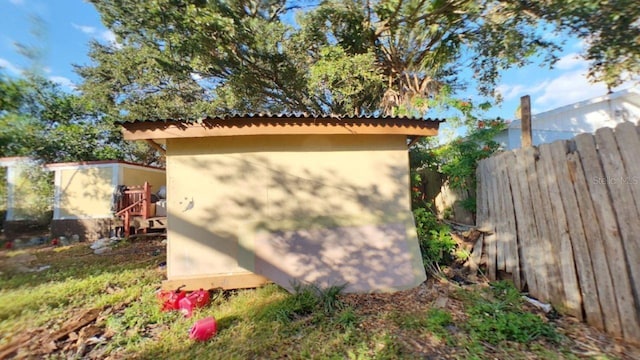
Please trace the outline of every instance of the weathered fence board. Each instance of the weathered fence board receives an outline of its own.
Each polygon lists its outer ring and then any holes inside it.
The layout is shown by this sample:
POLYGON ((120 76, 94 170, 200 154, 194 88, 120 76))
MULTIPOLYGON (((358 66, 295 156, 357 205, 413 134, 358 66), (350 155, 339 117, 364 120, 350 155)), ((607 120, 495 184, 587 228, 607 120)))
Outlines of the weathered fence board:
POLYGON ((501 170, 500 176, 505 187, 510 190, 504 192, 505 200, 504 204, 505 228, 507 232, 505 235, 506 252, 505 259, 505 263, 506 271, 512 274, 512 279, 517 287, 521 286, 519 271, 519 257, 517 239, 517 232, 512 192, 508 175, 509 169, 515 165, 515 158, 511 157, 511 153, 506 153, 502 156, 503 166, 501 170))
MULTIPOLYGON (((580 134, 575 139, 578 151, 586 178, 591 180, 587 182, 590 196, 594 204, 595 218, 599 225, 601 237, 593 239, 594 243, 601 244, 602 250, 594 245, 592 253, 596 255, 594 262, 594 268, 599 272, 605 272, 607 266, 611 277, 611 281, 615 295, 615 301, 607 300, 606 296, 601 298, 601 302, 610 301, 611 304, 616 304, 618 311, 605 315, 605 330, 617 336, 623 335, 623 329, 628 333, 633 333, 638 324, 634 322, 629 322, 629 317, 620 316, 623 314, 633 313, 635 307, 632 294, 631 285, 626 270, 626 261, 624 257, 624 250, 620 241, 618 225, 610 200, 606 184, 600 182, 600 179, 604 179, 604 175, 596 148, 593 136, 588 134, 580 134)), ((608 286, 607 282, 598 283, 599 288, 608 286)))
MULTIPOLYGON (((567 155, 567 164, 572 178, 579 210, 586 241, 585 245, 588 249, 589 253, 589 257, 584 260, 590 264, 589 268, 593 272, 593 283, 597 296, 585 302, 585 309, 591 302, 599 313, 597 322, 590 321, 588 311, 587 314, 587 322, 603 330, 620 328, 620 324, 617 318, 618 309, 616 307, 615 298, 607 264, 602 243, 597 240, 602 237, 587 185, 579 155, 575 152, 567 155), (613 316, 608 316, 608 314, 616 314, 613 316)), ((583 279, 579 279, 582 285, 583 279)))
POLYGON ((556 199, 551 203, 555 221, 556 249, 559 254, 559 272, 564 292, 564 300, 563 307, 567 313, 582 319, 581 298, 575 270, 575 263, 572 254, 573 254, 566 213, 561 200, 561 190, 557 181, 559 168, 556 165, 556 160, 552 155, 554 149, 549 145, 547 157, 544 161, 548 161, 547 167, 550 171, 549 175, 555 180, 549 183, 550 197, 556 199))
POLYGON ((640 146, 640 137, 633 124, 628 122, 618 125, 615 132, 615 136, 623 163, 626 170, 626 178, 622 179, 628 186, 635 202, 637 212, 640 213, 640 159, 638 158, 640 146))
MULTIPOLYGON (((496 245, 496 226, 494 221, 490 226, 490 232, 484 239, 487 252, 487 276, 492 281, 496 279, 496 254, 497 250, 496 245)), ((498 207, 498 203, 497 199, 499 186, 498 188, 496 178, 490 175, 488 182, 489 189, 488 194, 489 214, 490 218, 498 219, 499 215, 497 211, 498 207)), ((495 171, 495 159, 489 159, 487 166, 490 171, 495 171)))
POLYGON ((552 168, 551 157, 547 152, 549 149, 548 144, 540 147, 539 152, 539 160, 536 164, 536 170, 538 174, 539 185, 541 197, 543 214, 546 221, 546 240, 544 244, 547 255, 547 280, 550 298, 550 302, 557 305, 561 304, 564 306, 566 299, 560 271, 560 261, 558 257, 560 253, 560 247, 558 242, 554 240, 554 234, 557 227, 556 220, 553 210, 552 203, 558 199, 550 197, 550 182, 555 181, 552 168))
POLYGON ((574 190, 573 180, 568 168, 567 151, 567 142, 554 142, 551 145, 557 177, 556 177, 561 194, 560 198, 565 211, 571 244, 570 246, 573 252, 573 257, 567 256, 574 259, 577 277, 580 282, 576 282, 575 286, 580 290, 579 296, 575 296, 575 303, 578 310, 583 299, 589 299, 589 301, 584 303, 584 308, 587 321, 594 324, 599 325, 599 328, 603 328, 595 284, 589 254, 579 209, 574 190))
POLYGON ((532 261, 537 281, 538 294, 533 295, 547 301, 551 299, 549 288, 548 276, 546 262, 548 253, 542 245, 545 234, 544 219, 544 209, 541 207, 538 175, 536 172, 536 152, 534 148, 531 147, 524 149, 525 161, 525 165, 530 194, 530 209, 537 209, 535 212, 530 210, 536 235, 530 242, 536 243, 532 247, 533 257, 532 261))
MULTIPOLYGON (((638 237, 640 233, 640 224, 639 219, 629 187, 622 179, 627 179, 612 129, 608 128, 597 129, 595 138, 604 172, 603 180, 607 185, 613 209, 616 216, 624 249, 624 253, 630 279, 632 293, 634 297, 636 311, 630 314, 620 315, 632 317, 632 321, 638 322, 638 286, 640 286, 640 252, 638 248, 638 237)), ((640 333, 635 333, 637 325, 630 329, 626 328, 623 330, 634 331, 632 336, 640 338, 640 333)), ((626 331, 623 336, 627 337, 626 331)))
POLYGON ((529 190, 529 183, 527 178, 525 154, 522 152, 516 154, 516 164, 517 180, 519 191, 519 198, 522 199, 519 205, 522 206, 522 210, 516 214, 518 230, 518 241, 522 247, 522 263, 525 270, 525 278, 530 293, 535 294, 540 300, 547 301, 547 299, 539 295, 536 272, 534 262, 537 256, 535 252, 534 240, 537 236, 534 218, 530 211, 531 207, 531 196, 529 190))
POLYGON ((640 128, 626 122, 615 129, 599 129, 595 135, 583 134, 570 141, 562 141, 499 154, 480 162, 477 170, 478 184, 478 227, 485 232, 484 243, 489 279, 495 279, 497 270, 512 273, 514 284, 521 289, 526 288, 533 297, 553 303, 557 308, 613 335, 640 344, 640 162, 640 128))

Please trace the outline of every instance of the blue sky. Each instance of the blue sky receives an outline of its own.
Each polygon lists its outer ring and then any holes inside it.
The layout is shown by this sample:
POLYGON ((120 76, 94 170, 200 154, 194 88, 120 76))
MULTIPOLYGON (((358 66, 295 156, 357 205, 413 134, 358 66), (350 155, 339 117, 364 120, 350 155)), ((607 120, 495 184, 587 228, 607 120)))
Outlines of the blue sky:
MULTIPOLYGON (((81 81, 73 71, 72 64, 85 65, 90 64, 87 55, 89 40, 94 39, 104 42, 114 41, 114 35, 101 24, 99 16, 93 5, 81 0, 0 0, 0 10, 3 20, 0 24, 0 66, 11 75, 18 75, 26 63, 24 58, 16 52, 15 43, 20 43, 44 46, 45 51, 42 61, 42 71, 44 75, 68 88, 73 88, 73 84, 81 81), (43 41, 38 41, 29 33, 33 23, 29 20, 31 14, 36 14, 45 21, 43 41)), ((534 64, 521 69, 514 69, 504 72, 499 87, 504 99, 503 103, 489 111, 487 117, 513 118, 516 109, 522 95, 531 95, 533 112, 537 113, 575 102, 607 94, 607 90, 604 84, 591 84, 586 80, 587 64, 578 57, 581 47, 581 42, 569 39, 568 43, 553 71, 534 64)), ((619 88, 627 88, 632 84, 626 84, 619 88)))

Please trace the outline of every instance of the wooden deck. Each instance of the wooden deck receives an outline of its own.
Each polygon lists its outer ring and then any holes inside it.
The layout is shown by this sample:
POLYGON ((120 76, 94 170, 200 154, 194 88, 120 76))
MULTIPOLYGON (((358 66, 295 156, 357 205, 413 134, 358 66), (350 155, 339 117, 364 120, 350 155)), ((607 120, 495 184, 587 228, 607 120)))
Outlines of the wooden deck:
POLYGON ((123 234, 126 238, 132 234, 145 233, 149 230, 166 230, 167 220, 166 216, 160 217, 152 216, 151 211, 152 207, 151 200, 151 185, 146 181, 142 186, 128 186, 122 190, 121 196, 117 203, 116 211, 116 215, 120 220, 120 225, 123 229, 123 234))

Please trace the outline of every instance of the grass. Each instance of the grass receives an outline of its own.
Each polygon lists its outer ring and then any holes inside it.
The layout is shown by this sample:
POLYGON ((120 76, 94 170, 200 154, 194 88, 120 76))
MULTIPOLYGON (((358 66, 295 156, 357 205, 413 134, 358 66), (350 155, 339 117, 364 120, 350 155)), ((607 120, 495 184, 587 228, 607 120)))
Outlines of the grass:
MULTIPOLYGON (((31 266, 52 265, 49 269, 39 272, 15 272, 8 264, 20 253, 16 251, 0 251, 0 334, 8 334, 0 339, 0 349, 21 334, 34 334, 29 343, 21 347, 21 355, 34 355, 43 346, 37 342, 60 327, 70 318, 85 309, 99 308, 103 311, 95 324, 101 342, 88 348, 96 358, 167 359, 200 358, 223 359, 308 359, 384 359, 445 358, 578 358, 572 351, 577 344, 555 325, 526 310, 518 292, 507 283, 496 283, 489 287, 462 289, 434 281, 426 286, 449 294, 449 305, 443 308, 432 307, 433 298, 420 298, 416 290, 393 294, 345 295, 343 285, 322 289, 312 286, 296 285, 292 294, 273 284, 256 289, 228 291, 215 298, 209 306, 195 310, 192 318, 186 319, 178 312, 162 312, 155 293, 164 275, 156 267, 165 258, 157 255, 162 246, 158 241, 123 243, 108 256, 93 255, 86 244, 60 248, 43 247, 25 251, 36 256, 31 266), (218 335, 206 342, 189 341, 188 332, 195 321, 206 316, 216 317, 218 325, 218 335)), ((54 352, 36 357, 70 358, 76 355, 75 341, 63 337, 54 352)), ((616 358, 615 354, 602 351, 596 358, 616 358)))

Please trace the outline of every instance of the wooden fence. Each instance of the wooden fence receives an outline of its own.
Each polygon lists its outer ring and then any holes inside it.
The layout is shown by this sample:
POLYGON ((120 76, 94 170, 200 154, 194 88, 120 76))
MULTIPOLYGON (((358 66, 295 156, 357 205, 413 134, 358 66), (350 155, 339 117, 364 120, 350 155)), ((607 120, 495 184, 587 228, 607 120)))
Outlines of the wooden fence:
POLYGON ((582 134, 571 140, 500 153, 478 163, 477 226, 486 233, 482 244, 487 266, 487 275, 491 280, 504 273, 511 277, 518 288, 527 290, 531 296, 551 303, 557 308, 613 335, 634 343, 640 342, 640 129, 631 123, 622 123, 616 129, 600 128, 594 135, 582 134))

